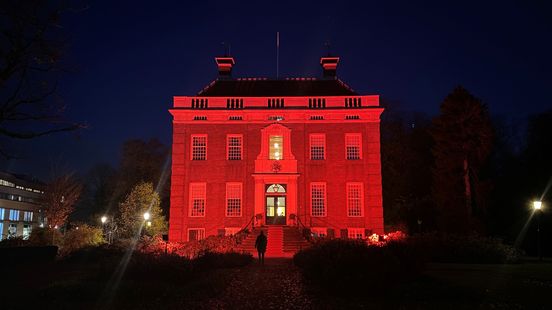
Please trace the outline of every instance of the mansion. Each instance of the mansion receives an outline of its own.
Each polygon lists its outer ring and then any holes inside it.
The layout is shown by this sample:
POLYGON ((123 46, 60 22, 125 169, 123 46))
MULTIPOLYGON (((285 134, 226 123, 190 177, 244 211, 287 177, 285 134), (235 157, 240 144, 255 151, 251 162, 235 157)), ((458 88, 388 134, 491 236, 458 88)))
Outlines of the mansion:
POLYGON ((195 96, 175 96, 171 113, 173 118, 172 171, 170 206, 169 240, 174 242, 202 239, 210 235, 233 234, 246 227, 295 226, 309 229, 315 235, 342 238, 364 238, 374 233, 383 234, 383 216, 380 148, 380 116, 383 111, 377 95, 360 95, 338 78, 336 74, 339 57, 327 56, 320 59, 323 73, 321 78, 234 78, 231 73, 235 63, 234 57, 217 57, 218 77, 195 96))

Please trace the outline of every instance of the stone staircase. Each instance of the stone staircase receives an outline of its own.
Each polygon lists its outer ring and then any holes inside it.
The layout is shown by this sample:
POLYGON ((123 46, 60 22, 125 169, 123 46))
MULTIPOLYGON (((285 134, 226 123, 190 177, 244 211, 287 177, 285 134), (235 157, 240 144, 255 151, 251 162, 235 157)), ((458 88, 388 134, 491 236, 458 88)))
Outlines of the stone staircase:
POLYGON ((250 253, 256 257, 257 256, 257 252, 255 248, 255 241, 261 230, 267 235, 267 250, 265 254, 266 257, 292 257, 295 253, 303 248, 307 247, 311 244, 304 239, 300 230, 296 227, 280 226, 267 226, 265 227, 253 229, 249 235, 244 239, 238 248, 238 251, 250 253))

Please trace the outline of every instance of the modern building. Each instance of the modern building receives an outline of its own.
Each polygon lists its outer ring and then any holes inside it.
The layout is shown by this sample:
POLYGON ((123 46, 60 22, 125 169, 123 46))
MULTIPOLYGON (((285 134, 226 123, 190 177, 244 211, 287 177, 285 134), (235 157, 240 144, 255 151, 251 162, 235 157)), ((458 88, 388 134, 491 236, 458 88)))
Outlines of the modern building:
POLYGON ((235 61, 233 57, 215 57, 219 76, 195 96, 175 96, 172 110, 173 122, 172 172, 169 231, 169 241, 185 241, 204 238, 209 235, 232 234, 247 226, 295 226, 310 228, 313 233, 322 236, 346 238, 363 238, 374 233, 383 233, 383 218, 380 149, 380 116, 383 111, 377 95, 361 95, 335 76, 340 57, 323 57, 320 61, 323 71, 322 78, 233 78, 231 74, 235 61))
POLYGON ((39 202, 44 190, 44 184, 36 179, 23 175, 15 174, 4 172, 0 172, 0 240, 7 238, 18 237, 22 237, 26 240, 30 235, 33 228, 43 224, 43 216, 39 202))

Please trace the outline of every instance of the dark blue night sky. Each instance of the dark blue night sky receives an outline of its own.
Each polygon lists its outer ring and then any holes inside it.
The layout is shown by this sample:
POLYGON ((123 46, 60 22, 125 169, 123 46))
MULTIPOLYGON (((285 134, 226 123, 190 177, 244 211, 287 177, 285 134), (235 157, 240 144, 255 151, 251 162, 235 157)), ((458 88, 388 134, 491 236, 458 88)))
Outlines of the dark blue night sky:
POLYGON ((403 110, 417 110, 435 116, 443 99, 456 85, 461 84, 488 104, 492 114, 507 118, 521 118, 551 108, 552 62, 552 6, 545 1, 448 2, 442 1, 422 4, 417 1, 334 1, 330 2, 232 1, 213 3, 201 1, 98 1, 90 3, 87 9, 66 15, 63 25, 70 42, 65 61, 75 70, 61 78, 59 94, 68 106, 67 118, 88 123, 89 127, 77 133, 63 134, 37 139, 17 146, 26 158, 1 162, 4 170, 35 175, 47 179, 51 165, 63 164, 67 169, 82 173, 98 162, 118 163, 121 143, 131 138, 157 138, 169 145, 171 141, 171 118, 168 112, 174 95, 194 95, 217 76, 213 57, 224 52, 221 42, 229 42, 236 61, 234 77, 275 77, 275 32, 280 31, 280 77, 315 77, 320 75, 319 57, 326 54, 325 42, 331 42, 331 52, 341 57, 337 75, 360 94, 380 94, 382 98, 398 103, 403 110))

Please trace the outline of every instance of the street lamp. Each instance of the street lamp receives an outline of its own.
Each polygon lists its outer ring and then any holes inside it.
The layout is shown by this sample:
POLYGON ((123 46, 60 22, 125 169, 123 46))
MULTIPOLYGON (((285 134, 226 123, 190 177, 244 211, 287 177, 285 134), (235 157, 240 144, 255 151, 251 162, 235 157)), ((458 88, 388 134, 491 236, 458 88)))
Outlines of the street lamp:
POLYGON ((533 208, 537 213, 537 250, 539 258, 539 261, 542 261, 541 243, 540 232, 540 221, 542 206, 542 201, 538 200, 534 200, 536 201, 533 201, 533 208))
POLYGON ((143 215, 145 221, 148 221, 150 218, 150 214, 149 212, 145 212, 143 215))
POLYGON ((106 217, 108 216, 102 216, 101 219, 101 223, 104 224, 106 223, 108 218, 106 217))

